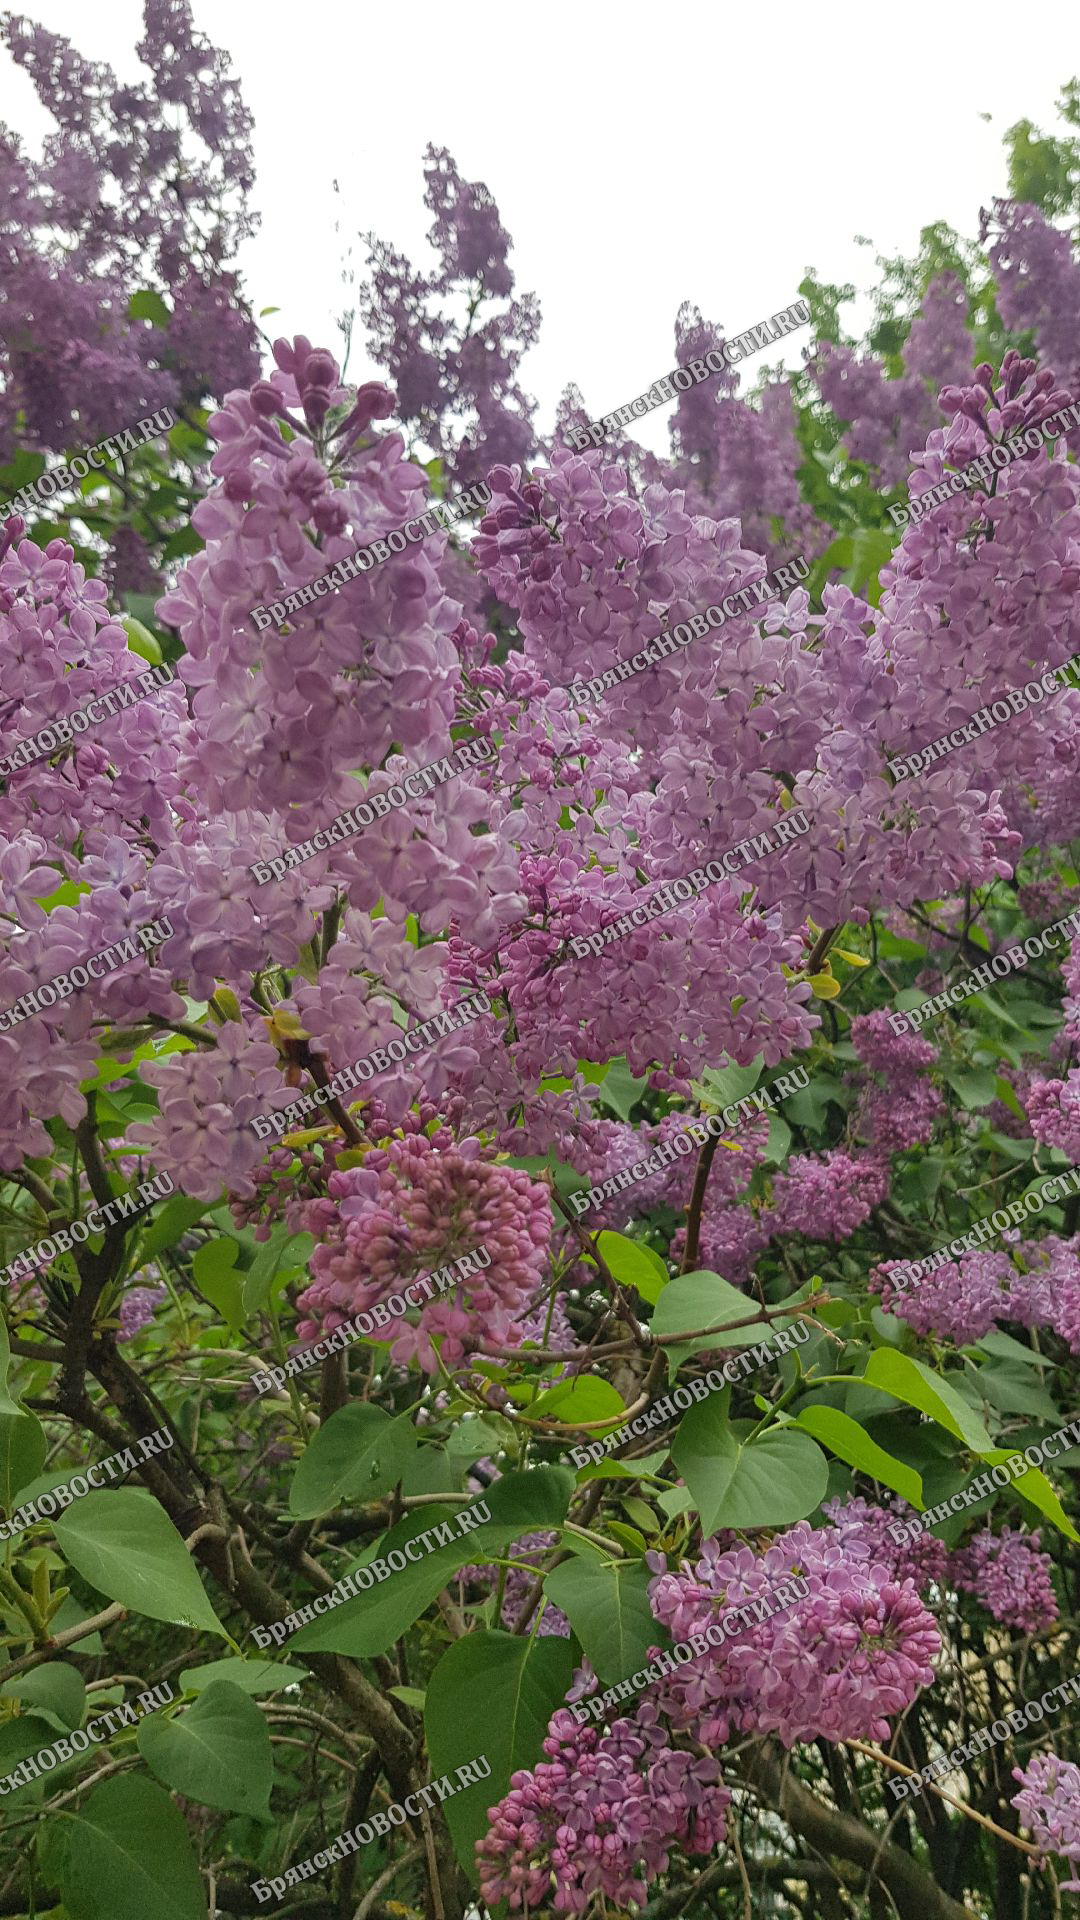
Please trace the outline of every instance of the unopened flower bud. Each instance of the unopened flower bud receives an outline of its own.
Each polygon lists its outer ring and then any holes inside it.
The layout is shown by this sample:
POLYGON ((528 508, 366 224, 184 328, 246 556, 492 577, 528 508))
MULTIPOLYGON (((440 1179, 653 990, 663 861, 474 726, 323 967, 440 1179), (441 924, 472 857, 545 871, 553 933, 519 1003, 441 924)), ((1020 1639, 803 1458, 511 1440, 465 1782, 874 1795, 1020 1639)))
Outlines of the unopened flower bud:
POLYGON ((284 411, 284 403, 276 388, 268 381, 258 381, 250 391, 250 398, 254 411, 262 417, 271 417, 284 411))
POLYGON ((338 364, 330 353, 324 349, 315 349, 306 361, 303 373, 303 387, 316 386, 332 388, 337 385, 339 378, 338 364))

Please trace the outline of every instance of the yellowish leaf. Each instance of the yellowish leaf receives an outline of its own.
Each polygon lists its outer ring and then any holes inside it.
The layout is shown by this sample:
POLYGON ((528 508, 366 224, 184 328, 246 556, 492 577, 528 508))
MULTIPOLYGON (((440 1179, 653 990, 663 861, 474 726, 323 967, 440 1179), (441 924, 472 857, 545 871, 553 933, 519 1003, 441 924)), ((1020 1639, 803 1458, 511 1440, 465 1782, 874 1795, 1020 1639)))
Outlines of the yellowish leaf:
POLYGON ((828 1000, 838 997, 841 991, 841 984, 829 973, 821 973, 809 977, 809 982, 816 997, 828 1000))

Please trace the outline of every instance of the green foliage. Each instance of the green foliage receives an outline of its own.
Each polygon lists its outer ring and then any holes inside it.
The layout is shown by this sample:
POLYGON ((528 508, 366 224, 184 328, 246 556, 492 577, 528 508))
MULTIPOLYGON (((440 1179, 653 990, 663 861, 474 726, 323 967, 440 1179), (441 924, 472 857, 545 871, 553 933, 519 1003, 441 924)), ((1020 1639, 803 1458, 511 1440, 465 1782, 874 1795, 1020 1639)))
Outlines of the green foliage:
POLYGON ((352 1503, 374 1500, 394 1487, 416 1448, 417 1436, 407 1413, 393 1419, 378 1407, 355 1403, 339 1410, 321 1427, 299 1461, 289 1494, 289 1510, 300 1519, 330 1512, 346 1501, 352 1503))
POLYGON ((715 1394, 693 1406, 684 1416, 671 1450, 675 1466, 687 1484, 706 1536, 723 1527, 735 1528, 789 1525, 812 1514, 826 1495, 828 1468, 820 1447, 793 1427, 769 1428, 758 1434, 745 1422, 729 1422, 725 1394, 715 1394))
POLYGON ((628 1677, 647 1661, 649 1646, 666 1644, 668 1636, 659 1628, 648 1603, 647 1592, 652 1576, 640 1562, 616 1561, 582 1555, 562 1561, 545 1579, 545 1597, 565 1613, 601 1685, 608 1685, 628 1677))
POLYGON ((158 1920, 205 1920, 206 1910, 203 1889, 184 1818, 158 1786, 135 1774, 103 1781, 79 1805, 67 1807, 39 1829, 39 1863, 47 1883, 58 1885, 69 1920, 145 1920, 150 1913, 158 1920))
POLYGON ((54 1524, 55 1537, 66 1560, 100 1594, 154 1620, 166 1621, 229 1638, 209 1602, 198 1574, 179 1534, 157 1502, 139 1488, 93 1491, 74 1501, 54 1524))
MULTIPOLYGON (((370 1657, 383 1653, 430 1604, 457 1568, 493 1557, 504 1550, 519 1534, 559 1525, 564 1519, 574 1478, 566 1469, 541 1465, 526 1472, 505 1474, 485 1495, 492 1515, 491 1521, 419 1556, 355 1599, 347 1599, 301 1629, 289 1642, 292 1652, 330 1651, 370 1657)), ((452 1517, 457 1508, 426 1506, 397 1523, 352 1564, 349 1573, 404 1547, 430 1528, 452 1517)))
POLYGON ((251 1814, 259 1819, 270 1820, 269 1796, 275 1769, 265 1719, 246 1691, 223 1679, 212 1682, 189 1708, 175 1715, 155 1713, 140 1722, 137 1744, 152 1773, 168 1788, 205 1806, 251 1814))
POLYGON ((485 1756, 491 1765, 491 1777, 446 1801, 446 1816, 459 1862, 471 1876, 474 1872, 474 1846, 487 1829, 486 1809, 507 1791, 512 1773, 540 1760, 550 1715, 561 1705, 570 1686, 573 1666, 569 1642, 556 1638, 525 1638, 494 1631, 477 1631, 450 1646, 430 1677, 423 1716, 433 1776, 485 1756))

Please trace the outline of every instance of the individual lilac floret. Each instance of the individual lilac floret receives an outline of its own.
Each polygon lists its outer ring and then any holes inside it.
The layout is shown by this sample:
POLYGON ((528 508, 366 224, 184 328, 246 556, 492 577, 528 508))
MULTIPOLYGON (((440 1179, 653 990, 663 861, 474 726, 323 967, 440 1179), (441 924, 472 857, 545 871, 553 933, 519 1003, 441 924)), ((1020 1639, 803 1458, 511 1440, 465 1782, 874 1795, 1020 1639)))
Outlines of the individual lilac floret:
MULTIPOLYGON (((1051 1753, 1036 1754, 1023 1769, 1013 1768, 1013 1777, 1021 1783, 1022 1790, 1011 1799, 1041 1852, 1059 1855, 1074 1865, 1080 1861, 1080 1767, 1051 1753)), ((1080 1891, 1080 1879, 1074 1877, 1061 1883, 1062 1890, 1080 1891)))

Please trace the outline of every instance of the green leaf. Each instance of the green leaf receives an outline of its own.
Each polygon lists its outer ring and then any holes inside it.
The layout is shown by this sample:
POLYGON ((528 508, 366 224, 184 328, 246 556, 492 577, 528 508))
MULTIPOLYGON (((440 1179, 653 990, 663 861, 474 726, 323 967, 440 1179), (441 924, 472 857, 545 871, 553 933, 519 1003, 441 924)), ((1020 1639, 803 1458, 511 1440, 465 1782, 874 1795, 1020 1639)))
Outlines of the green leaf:
POLYGON ((1013 1112, 1015 1116, 1027 1126, 1027 1115, 1011 1083, 1003 1076, 997 1076, 994 1082, 996 1097, 1013 1112))
POLYGON ((685 1343, 675 1343, 667 1349, 672 1378, 682 1359, 695 1352, 728 1349, 757 1344, 775 1327, 786 1327, 787 1320, 768 1322, 760 1320, 738 1327, 726 1323, 744 1320, 757 1309, 757 1302, 716 1274, 705 1271, 695 1271, 672 1278, 663 1289, 652 1317, 651 1331, 654 1338, 720 1325, 721 1329, 685 1343))
POLYGON ((557 1636, 530 1638, 494 1631, 479 1631, 453 1642, 436 1666, 428 1683, 424 1715, 430 1761, 436 1776, 484 1756, 491 1772, 477 1787, 451 1796, 444 1806, 458 1861, 475 1883, 475 1843, 487 1830, 487 1810, 506 1794, 513 1772, 536 1766, 552 1713, 562 1704, 572 1683, 573 1661, 570 1642, 557 1636))
POLYGON ((851 540, 851 560, 847 570, 846 583, 853 591, 863 593, 873 606, 878 604, 880 595, 878 576, 880 570, 892 557, 893 535, 886 529, 861 526, 854 530, 851 540))
POLYGON ((14 453, 12 461, 0 468, 0 488, 5 496, 14 494, 36 481, 45 470, 46 460, 43 454, 20 448, 14 453))
POLYGON ((68 1920, 202 1920, 206 1920, 206 1898, 184 1818, 161 1789, 136 1773, 104 1780, 81 1804, 65 1806, 39 1829, 38 1846, 41 1869, 46 1884, 59 1886, 68 1920))
POLYGON ((400 1700, 406 1705, 422 1711, 426 1700, 426 1690, 409 1686, 392 1686, 387 1690, 391 1696, 400 1700))
POLYGON ((830 1101, 844 1109, 849 1102, 841 1083, 828 1075, 819 1073, 814 1076, 807 1087, 798 1089, 783 1100, 783 1112, 799 1126, 817 1128, 825 1124, 826 1110, 830 1101))
POLYGON ((598 1235, 596 1244, 613 1277, 622 1284, 635 1289, 643 1299, 652 1304, 656 1303, 662 1290, 669 1282, 670 1276, 666 1265, 659 1255, 646 1246, 620 1233, 604 1230, 598 1235))
POLYGON ((72 1567, 99 1593, 146 1617, 230 1637, 214 1612, 182 1538, 155 1499, 140 1489, 95 1490, 76 1500, 53 1525, 57 1544, 72 1567))
POLYGON ((15 1495, 41 1472, 47 1450, 44 1429, 36 1416, 28 1412, 1 1412, 0 1417, 0 1505, 8 1516, 18 1503, 15 1495))
POLYGON ((506 1164, 535 1176, 550 1173, 559 1194, 565 1200, 574 1191, 581 1191, 590 1184, 572 1167, 549 1154, 540 1156, 508 1156, 506 1164))
POLYGON ((264 1659, 230 1657, 183 1670, 178 1678, 181 1691, 200 1694, 217 1681, 226 1681, 250 1695, 257 1696, 271 1694, 292 1685, 298 1685, 311 1677, 306 1669, 264 1659))
MULTIPOLYGON (((89 1612, 69 1594, 65 1599, 50 1623, 52 1630, 57 1633, 85 1624, 91 1618, 91 1612, 100 1611, 96 1606, 89 1612)), ((68 1652, 69 1659, 74 1656, 95 1658, 104 1653, 104 1645, 100 1633, 96 1631, 80 1639, 68 1652)))
POLYGON ((0 1313, 0 1415, 19 1416, 23 1411, 10 1395, 7 1384, 11 1363, 10 1338, 5 1317, 0 1313))
POLYGON ((312 1518, 335 1511, 345 1501, 364 1502, 378 1499, 398 1482, 418 1443, 409 1413, 393 1418, 375 1405, 353 1402, 339 1409, 321 1426, 299 1460, 289 1495, 289 1511, 298 1518, 312 1518))
POLYGON ((193 1224, 207 1212, 207 1204, 181 1194, 169 1199, 144 1234, 140 1246, 141 1259, 146 1261, 176 1244, 193 1224))
POLYGON ((842 990, 841 984, 831 973, 823 972, 807 977, 807 981, 816 997, 828 1000, 838 998, 842 990))
POLYGON ((747 1423, 738 1422, 742 1436, 727 1422, 725 1395, 712 1395, 685 1414, 670 1452, 700 1514, 703 1534, 711 1534, 720 1527, 734 1528, 789 1525, 811 1514, 827 1494, 828 1466, 822 1451, 806 1436, 789 1427, 767 1429, 751 1442, 747 1423))
POLYGON ((744 1067, 730 1065, 722 1069, 704 1068, 700 1083, 694 1083, 693 1089, 698 1096, 719 1109, 736 1104, 751 1093, 757 1086, 764 1060, 764 1053, 759 1053, 753 1062, 744 1067))
POLYGON ((225 1680, 212 1683, 187 1710, 172 1716, 152 1714, 140 1723, 137 1737, 139 1750, 153 1773, 165 1786, 205 1806, 248 1814, 265 1821, 271 1818, 269 1800, 274 1771, 269 1734, 263 1715, 246 1692, 225 1680))
POLYGON ((631 1111, 649 1089, 649 1076, 639 1078, 632 1074, 624 1055, 609 1063, 609 1069, 601 1085, 600 1104, 608 1108, 621 1120, 629 1125, 631 1111))
POLYGON ((945 1160, 940 1156, 929 1154, 918 1161, 915 1171, 915 1179, 921 1200, 927 1208, 933 1205, 945 1168, 945 1160))
POLYGON ((84 1679, 77 1669, 61 1660, 54 1660, 16 1678, 3 1688, 4 1696, 25 1701, 28 1706, 43 1708, 55 1715, 68 1730, 80 1728, 85 1708, 86 1692, 84 1679))
POLYGON ((602 1080, 600 1099, 620 1120, 629 1123, 631 1110, 648 1088, 648 1078, 637 1079, 630 1071, 625 1056, 621 1056, 609 1062, 602 1080))
POLYGON ((156 328, 168 328, 172 317, 169 308, 160 294, 151 289, 142 289, 131 295, 128 302, 128 314, 130 318, 149 320, 156 328))
MULTIPOLYGON (((332 1651, 372 1658, 386 1651, 427 1607, 460 1566, 490 1559, 526 1532, 560 1527, 575 1483, 573 1473, 561 1467, 545 1466, 505 1475, 484 1494, 493 1519, 441 1546, 435 1547, 366 1591, 329 1610, 294 1636, 291 1643, 296 1651, 332 1651)), ((401 1550, 419 1534, 445 1521, 460 1510, 433 1506, 412 1512, 377 1541, 353 1565, 361 1567, 393 1550, 401 1550)))
POLYGON ((921 1509, 924 1503, 921 1478, 915 1470, 890 1455, 872 1439, 861 1424, 839 1409, 823 1405, 804 1407, 795 1417, 795 1423, 848 1464, 898 1493, 912 1505, 921 1509))
POLYGON ((943 1078, 951 1085, 966 1109, 971 1110, 989 1105, 998 1096, 998 1078, 985 1068, 968 1072, 945 1071, 943 1078))
POLYGON ((314 1248, 314 1239, 306 1233, 296 1234, 283 1226, 274 1230, 267 1242, 260 1246, 255 1259, 244 1275, 243 1286, 243 1302, 245 1315, 260 1311, 268 1307, 273 1286, 286 1255, 289 1251, 288 1268, 295 1270, 306 1263, 314 1248))
POLYGON ((1023 1413, 1051 1422, 1055 1420, 1058 1409, 1036 1375, 1029 1368, 1002 1362, 996 1362, 980 1368, 975 1379, 967 1381, 973 1390, 992 1406, 1006 1413, 1023 1413))
POLYGON ((239 1333, 246 1318, 243 1305, 243 1274, 236 1267, 241 1247, 236 1240, 227 1236, 221 1236, 201 1246, 195 1254, 192 1266, 193 1283, 235 1334, 239 1333))
POLYGON ((162 561, 166 564, 174 560, 187 557, 203 550, 204 543, 194 527, 188 524, 171 534, 165 542, 162 549, 162 561))
POLYGON ((1026 1347, 1012 1336, 995 1329, 985 1335, 975 1344, 977 1349, 987 1352, 991 1355, 1045 1369, 1053 1363, 1030 1347, 1026 1347))
POLYGON ((568 1425, 585 1424, 608 1419, 615 1420, 625 1413, 625 1402, 611 1383, 592 1375, 581 1375, 558 1383, 542 1392, 525 1407, 529 1418, 552 1418, 568 1425))
POLYGON ((634 1495, 627 1495, 621 1499, 620 1504, 628 1519, 645 1535, 660 1531, 656 1518, 643 1499, 634 1495))
POLYGON ((979 1455, 991 1450, 993 1444, 982 1421, 951 1384, 927 1366, 908 1355, 883 1346, 871 1355, 863 1376, 864 1382, 923 1412, 979 1455))
POLYGON ((786 1157, 792 1138, 792 1129, 779 1113, 772 1112, 769 1117, 769 1134, 765 1157, 766 1163, 776 1166, 782 1165, 786 1157))
POLYGON ((603 1687, 629 1677, 647 1661, 649 1645, 666 1644, 666 1637, 654 1618, 646 1595, 653 1576, 639 1560, 632 1563, 576 1558, 561 1563, 546 1576, 544 1595, 565 1613, 603 1687))
MULTIPOLYGON (((1050 1520, 1061 1533, 1074 1542, 1080 1542, 1080 1535, 1066 1515, 1051 1483, 1041 1469, 1028 1467, 1014 1482, 1016 1492, 1050 1520)), ((992 1448, 985 1457, 992 1466, 1018 1457, 1013 1449, 992 1448)))
MULTIPOLYGON (((49 1708, 40 1713, 32 1708, 17 1717, 0 1723, 0 1777, 6 1776, 20 1761, 35 1755, 42 1749, 55 1743, 59 1729, 57 1723, 59 1717, 49 1708)), ((47 1773, 43 1770, 39 1779, 13 1785, 6 1796, 6 1805, 10 1808, 18 1797, 32 1803, 55 1789, 56 1778, 74 1765, 79 1757, 73 1751, 72 1758, 47 1773)))

